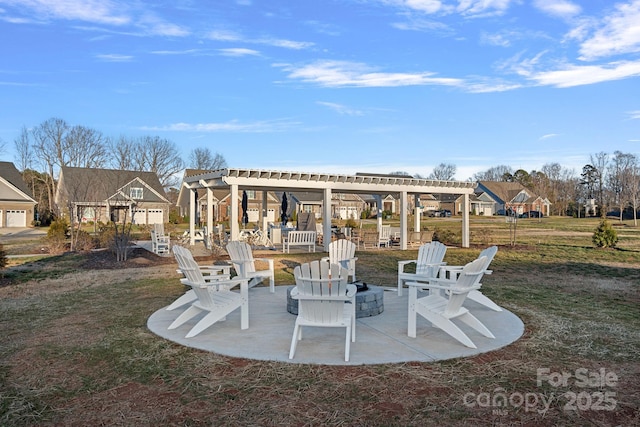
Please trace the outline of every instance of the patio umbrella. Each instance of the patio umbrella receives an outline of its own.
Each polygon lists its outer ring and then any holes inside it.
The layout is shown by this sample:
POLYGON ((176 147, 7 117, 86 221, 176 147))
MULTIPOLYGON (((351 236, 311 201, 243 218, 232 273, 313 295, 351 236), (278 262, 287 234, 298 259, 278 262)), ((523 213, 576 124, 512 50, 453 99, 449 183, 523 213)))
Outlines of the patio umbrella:
POLYGON ((287 220, 287 216, 288 202, 286 194, 286 192, 283 192, 282 202, 281 207, 282 212, 281 215, 281 220, 283 224, 283 226, 286 224, 287 220))
POLYGON ((248 197, 246 191, 243 191, 241 204, 242 210, 242 220, 243 228, 248 222, 248 212, 247 214, 248 208, 248 197))

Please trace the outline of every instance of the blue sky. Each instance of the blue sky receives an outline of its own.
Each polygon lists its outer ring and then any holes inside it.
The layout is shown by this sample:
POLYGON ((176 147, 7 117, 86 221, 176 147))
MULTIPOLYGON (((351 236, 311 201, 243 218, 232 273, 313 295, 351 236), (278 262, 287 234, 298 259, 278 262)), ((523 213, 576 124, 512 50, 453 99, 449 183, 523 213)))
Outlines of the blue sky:
POLYGON ((109 137, 151 135, 171 139, 181 148, 185 161, 192 148, 205 147, 224 156, 230 167, 340 173, 401 171, 427 176, 438 163, 454 163, 460 181, 498 164, 538 171, 545 163, 556 162, 579 173, 591 155, 601 151, 640 154, 640 0, 297 0, 173 1, 111 0, 0 0, 0 139, 6 144, 3 160, 13 161, 13 142, 23 126, 33 127, 52 117, 99 130, 109 137))

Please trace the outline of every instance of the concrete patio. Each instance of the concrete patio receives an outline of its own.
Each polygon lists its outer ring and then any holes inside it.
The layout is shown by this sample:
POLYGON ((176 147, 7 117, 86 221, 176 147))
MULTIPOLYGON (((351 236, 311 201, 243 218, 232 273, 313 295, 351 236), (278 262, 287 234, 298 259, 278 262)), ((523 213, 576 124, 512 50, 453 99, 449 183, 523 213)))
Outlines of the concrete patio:
POLYGON ((233 357, 292 363, 336 365, 352 365, 435 361, 461 357, 467 357, 501 348, 517 340, 524 332, 523 322, 510 311, 494 312, 470 300, 464 305, 494 333, 495 339, 486 338, 465 325, 460 327, 479 348, 467 348, 418 315, 417 338, 407 337, 407 292, 401 297, 397 296, 397 287, 384 287, 384 312, 376 316, 356 319, 356 342, 351 344, 350 362, 344 362, 344 328, 305 328, 302 340, 298 344, 294 359, 290 360, 288 355, 296 316, 287 311, 287 286, 276 286, 275 294, 269 293, 268 287, 259 286, 249 290, 249 329, 240 330, 240 311, 236 310, 223 321, 215 324, 193 338, 184 338, 187 333, 200 317, 195 318, 175 330, 166 329, 183 309, 168 311, 163 307, 150 316, 146 325, 152 332, 166 339, 182 345, 233 357))

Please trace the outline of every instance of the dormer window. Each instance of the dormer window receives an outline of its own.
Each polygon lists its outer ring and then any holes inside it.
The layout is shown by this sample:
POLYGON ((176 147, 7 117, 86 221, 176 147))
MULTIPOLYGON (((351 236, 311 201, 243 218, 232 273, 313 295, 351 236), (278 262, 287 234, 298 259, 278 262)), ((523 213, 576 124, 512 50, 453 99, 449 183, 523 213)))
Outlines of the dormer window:
POLYGON ((143 188, 135 187, 131 187, 130 190, 130 198, 136 200, 142 199, 143 197, 143 188))

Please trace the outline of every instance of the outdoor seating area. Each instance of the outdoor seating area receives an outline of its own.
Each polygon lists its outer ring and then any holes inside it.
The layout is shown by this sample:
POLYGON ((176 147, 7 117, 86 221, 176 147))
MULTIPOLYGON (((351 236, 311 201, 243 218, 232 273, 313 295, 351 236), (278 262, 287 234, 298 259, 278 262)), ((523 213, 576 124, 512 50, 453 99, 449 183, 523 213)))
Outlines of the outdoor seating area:
POLYGON ((376 310, 367 310, 372 301, 369 296, 356 297, 368 287, 355 281, 356 244, 348 240, 340 239, 331 243, 329 255, 294 267, 295 286, 275 286, 273 260, 253 257, 251 246, 245 242, 229 242, 227 248, 235 275, 225 266, 199 266, 188 249, 178 246, 173 249, 184 284, 191 288, 177 301, 157 312, 149 319, 149 328, 155 333, 173 341, 226 354, 269 360, 283 360, 283 354, 286 360, 298 362, 337 364, 336 356, 342 346, 344 364, 359 360, 363 363, 385 363, 389 361, 411 361, 438 360, 500 348, 521 336, 524 327, 520 319, 487 298, 480 292, 482 276, 492 273, 488 268, 497 248, 488 248, 475 260, 464 266, 447 266, 443 260, 447 247, 438 242, 429 242, 420 247, 418 259, 398 262, 398 284, 375 286, 376 310), (290 343, 277 349, 272 346, 288 333, 290 343), (232 324, 236 335, 227 338, 224 346, 220 346, 219 338, 229 333, 232 324), (338 343, 336 334, 329 329, 344 329, 341 347, 338 343), (257 288, 249 293, 249 288, 268 279, 270 286, 257 288), (405 266, 416 263, 415 273, 405 272, 405 266), (361 354, 362 349, 374 346, 373 355, 361 354), (267 264, 267 269, 256 269, 256 260, 267 264), (259 355, 255 354, 255 347, 271 349, 259 355), (390 339, 400 342, 389 347, 382 344, 390 339), (403 296, 403 286, 409 287, 409 296, 403 296), (252 336, 253 342, 247 342, 240 336, 252 336), (378 347, 371 340, 381 340, 378 347), (363 332, 356 335, 356 327, 363 332))

